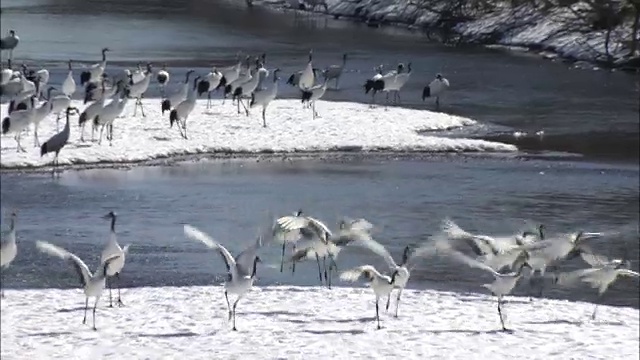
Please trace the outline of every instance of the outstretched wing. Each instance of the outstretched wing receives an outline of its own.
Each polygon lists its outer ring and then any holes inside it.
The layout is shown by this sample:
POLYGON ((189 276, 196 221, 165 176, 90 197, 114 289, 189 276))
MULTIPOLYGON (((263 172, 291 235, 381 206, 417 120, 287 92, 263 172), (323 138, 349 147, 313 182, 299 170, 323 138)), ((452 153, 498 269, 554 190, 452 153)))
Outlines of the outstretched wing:
POLYGON ((226 248, 205 233, 194 227, 185 223, 184 228, 184 232, 186 236, 194 240, 200 241, 208 247, 213 249, 217 249, 225 262, 226 267, 228 271, 236 272, 236 263, 233 257, 226 248))
POLYGON ((90 271, 87 265, 78 257, 74 254, 60 247, 54 245, 50 243, 42 241, 37 241, 36 246, 39 250, 52 256, 55 256, 65 260, 68 260, 74 268, 78 275, 81 283, 84 287, 89 281, 91 277, 90 271))
POLYGON ((379 274, 373 266, 369 265, 365 265, 347 270, 343 272, 339 276, 342 281, 346 281, 355 282, 363 275, 370 281, 374 278, 375 274, 379 274))
POLYGON ((241 276, 250 275, 253 265, 255 258, 256 258, 258 249, 262 246, 262 236, 258 236, 255 242, 248 247, 236 256, 235 261, 237 265, 239 272, 241 276))
POLYGON ((370 250, 376 254, 382 257, 390 268, 391 270, 395 270, 398 266, 390 254, 385 247, 370 237, 368 239, 364 239, 356 243, 358 245, 366 248, 370 250))
POLYGON ((490 267, 485 264, 473 259, 462 253, 454 250, 450 252, 450 256, 454 259, 461 262, 466 264, 471 267, 486 271, 491 273, 495 276, 503 276, 494 270, 490 267))

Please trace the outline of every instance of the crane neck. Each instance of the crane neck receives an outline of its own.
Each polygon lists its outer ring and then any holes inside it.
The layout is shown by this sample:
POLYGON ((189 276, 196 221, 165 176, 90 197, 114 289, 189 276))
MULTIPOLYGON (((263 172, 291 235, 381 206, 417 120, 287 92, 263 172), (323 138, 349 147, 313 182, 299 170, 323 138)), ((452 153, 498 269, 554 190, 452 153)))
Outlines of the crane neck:
POLYGON ((113 234, 115 232, 116 216, 114 216, 116 215, 112 216, 111 221, 110 229, 113 234))

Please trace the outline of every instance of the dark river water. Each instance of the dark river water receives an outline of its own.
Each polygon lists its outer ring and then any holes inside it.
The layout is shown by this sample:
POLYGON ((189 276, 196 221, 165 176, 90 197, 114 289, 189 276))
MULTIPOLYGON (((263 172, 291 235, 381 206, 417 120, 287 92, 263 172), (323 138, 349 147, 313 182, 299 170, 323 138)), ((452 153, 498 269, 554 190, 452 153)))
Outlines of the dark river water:
MULTIPOLYGON (((211 284, 213 274, 221 281, 224 267, 218 255, 184 238, 181 225, 188 222, 211 233, 236 251, 253 238, 268 212, 284 215, 301 208, 332 223, 340 216, 364 217, 384 228, 381 238, 397 258, 404 244, 420 242, 437 230, 440 220, 449 215, 464 228, 488 234, 506 234, 520 229, 524 220, 544 223, 551 232, 581 229, 617 233, 593 245, 598 251, 611 256, 628 256, 638 270, 639 94, 638 76, 623 73, 574 69, 566 64, 541 60, 536 56, 477 48, 453 48, 430 43, 420 34, 392 28, 372 29, 363 25, 321 17, 297 16, 260 7, 246 8, 244 1, 156 1, 2 0, 1 33, 15 28, 21 40, 13 61, 50 69, 53 86, 62 83, 68 58, 87 64, 98 62, 101 47, 110 46, 108 73, 117 74, 139 62, 168 63, 173 85, 189 67, 204 75, 212 65, 230 65, 238 52, 267 55, 267 68, 279 67, 287 75, 304 67, 309 49, 314 49, 314 63, 319 68, 338 63, 343 53, 350 54, 340 90, 327 92, 325 100, 367 102, 362 86, 376 65, 412 62, 414 73, 402 92, 403 107, 433 108, 419 98, 423 87, 439 71, 451 81, 451 90, 442 100, 441 111, 474 118, 487 126, 473 136, 517 144, 526 155, 553 154, 560 157, 496 157, 452 155, 400 160, 361 156, 339 161, 307 160, 263 162, 247 161, 195 161, 168 166, 66 171, 57 181, 44 174, 5 172, 1 173, 2 214, 15 207, 19 212, 19 256, 7 271, 3 285, 14 288, 75 286, 75 279, 67 265, 37 253, 34 248, 35 240, 48 240, 69 248, 94 267, 109 227, 100 217, 110 210, 118 211, 121 243, 133 243, 122 280, 129 286, 211 284), (543 129, 545 137, 513 137, 515 131, 532 133, 543 129)), ((425 261, 412 278, 413 286, 483 292, 479 284, 490 279, 442 258, 425 261)), ((301 265, 294 278, 269 266, 260 275, 260 284, 317 285, 314 263, 301 265)), ((604 302, 638 307, 638 282, 622 278, 613 285, 604 302)), ((585 286, 575 289, 551 289, 548 296, 593 301, 596 291, 585 286)), ((339 255, 340 268, 380 260, 367 253, 349 250, 339 255)), ((266 247, 264 257, 270 265, 279 261, 279 248, 266 247)), ((296 89, 281 86, 281 97, 299 97, 296 89)), ((586 266, 576 259, 567 268, 586 266)), ((155 86, 147 97, 159 96, 155 86)))
MULTIPOLYGON (((7 287, 77 286, 69 265, 41 254, 34 249, 34 240, 47 240, 73 250, 94 267, 108 235, 109 225, 101 216, 114 209, 119 215, 118 228, 120 244, 132 243, 123 278, 128 286, 150 286, 207 284, 223 278, 224 266, 218 254, 183 236, 182 224, 189 223, 209 233, 236 253, 253 240, 263 226, 268 223, 268 214, 286 215, 300 208, 330 224, 335 224, 340 216, 364 217, 381 228, 379 238, 397 259, 405 245, 420 243, 439 230, 440 221, 448 216, 468 230, 497 235, 515 233, 526 223, 544 223, 551 233, 580 230, 605 232, 613 235, 592 244, 598 252, 609 256, 630 258, 638 269, 638 167, 539 160, 522 161, 467 156, 437 156, 427 159, 405 160, 377 159, 266 161, 244 160, 222 161, 205 160, 165 166, 68 171, 52 182, 50 175, 7 173, 2 175, 2 201, 3 213, 13 207, 19 209, 19 255, 5 276, 7 287)), ((446 259, 434 258, 423 262, 412 278, 412 286, 478 291, 482 282, 491 278, 446 259)), ((294 277, 279 272, 280 247, 274 244, 263 249, 263 258, 268 265, 260 274, 260 284, 286 284, 317 285, 317 267, 311 262, 300 265, 294 277)), ((638 306, 637 280, 622 279, 613 285, 608 302, 638 306)), ((381 259, 357 249, 345 249, 338 257, 341 269, 366 263, 384 266, 381 259)), ((585 286, 573 290, 555 289, 548 295, 578 299, 593 299, 596 291, 585 286)), ((587 266, 580 259, 567 263, 565 269, 587 266)))

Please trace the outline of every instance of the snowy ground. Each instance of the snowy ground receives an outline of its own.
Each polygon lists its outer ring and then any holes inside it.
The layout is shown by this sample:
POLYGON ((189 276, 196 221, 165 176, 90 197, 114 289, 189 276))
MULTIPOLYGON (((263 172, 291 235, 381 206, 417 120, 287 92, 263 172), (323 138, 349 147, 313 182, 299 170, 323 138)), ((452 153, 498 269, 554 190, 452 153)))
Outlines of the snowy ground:
POLYGON ((238 305, 237 332, 231 331, 221 287, 139 288, 126 289, 123 293, 124 308, 108 308, 102 299, 97 312, 97 332, 91 329, 90 324, 82 325, 84 297, 80 290, 7 290, 1 305, 1 359, 233 359, 374 359, 515 359, 639 359, 639 311, 632 308, 600 307, 600 318, 593 321, 589 316, 594 304, 552 300, 537 300, 509 297, 504 307, 510 332, 501 332, 494 299, 489 296, 430 291, 405 290, 398 320, 390 314, 382 314, 382 330, 375 330, 374 296, 369 288, 325 288, 279 286, 253 289, 238 305))
MULTIPOLYGON (((366 104, 319 101, 316 108, 321 117, 313 119, 311 109, 304 109, 299 100, 275 100, 267 110, 268 128, 262 126, 261 109, 254 109, 248 118, 244 113, 239 115, 235 106, 228 101, 223 106, 220 100, 215 100, 211 109, 206 110, 206 100, 199 100, 187 123, 189 140, 183 140, 176 127, 169 128, 168 112, 161 116, 160 99, 143 100, 147 117, 141 118, 139 109, 137 116, 133 117, 133 100, 129 101, 121 117, 114 122, 114 139, 112 147, 106 139, 100 144, 91 141, 91 125, 85 127, 85 142, 81 142, 77 115, 72 115, 70 141, 60 154, 59 160, 61 165, 113 162, 118 163, 136 162, 169 156, 219 152, 302 152, 351 150, 420 151, 445 152, 456 151, 481 151, 508 152, 517 150, 515 146, 494 142, 470 139, 452 139, 435 136, 426 136, 416 132, 444 130, 468 126, 480 125, 474 120, 437 112, 389 107, 386 112, 382 106, 372 109, 366 104)), ((0 167, 6 168, 46 166, 52 162, 53 153, 40 158, 40 149, 34 146, 33 130, 22 135, 21 145, 28 151, 18 153, 13 134, 2 135, 1 141, 0 167)), ((42 121, 38 131, 41 144, 55 133, 55 116, 51 115, 42 121)), ((73 105, 82 111, 86 106, 76 100, 73 105)), ((3 119, 7 112, 7 105, 3 104, 1 113, 3 119)), ((64 125, 64 118, 60 123, 60 131, 64 125)))
MULTIPOLYGON (((562 56, 586 61, 605 60, 605 31, 572 30, 579 24, 575 14, 567 9, 556 9, 545 13, 526 4, 513 8, 506 2, 493 11, 455 26, 454 31, 463 36, 465 42, 476 42, 486 44, 495 44, 507 46, 520 46, 546 50, 542 54, 552 51, 562 56)), ((417 28, 428 28, 436 26, 440 15, 425 8, 420 8, 415 0, 326 0, 329 14, 364 19, 373 19, 378 22, 402 24, 417 28)), ((619 61, 630 52, 623 43, 631 38, 631 22, 620 25, 614 32, 609 47, 610 54, 615 61, 619 61)), ((275 6, 296 7, 299 0, 263 0, 263 2, 275 6)), ((586 6, 582 3, 576 3, 572 9, 577 10, 586 6)), ((317 7, 315 11, 324 11, 323 7, 317 7)))

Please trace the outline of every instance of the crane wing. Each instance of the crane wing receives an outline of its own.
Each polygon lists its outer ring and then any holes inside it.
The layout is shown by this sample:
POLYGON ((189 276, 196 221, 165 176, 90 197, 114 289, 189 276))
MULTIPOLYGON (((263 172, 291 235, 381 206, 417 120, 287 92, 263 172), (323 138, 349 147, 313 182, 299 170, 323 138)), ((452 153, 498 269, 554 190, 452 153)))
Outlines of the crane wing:
POLYGON ((68 261, 72 264, 79 277, 83 287, 86 286, 91 278, 91 274, 88 267, 80 258, 66 250, 60 247, 54 245, 50 243, 42 241, 37 241, 36 246, 39 250, 52 256, 55 256, 68 261))
POLYGON ((234 276, 236 275, 236 263, 233 257, 226 248, 205 233, 194 227, 185 223, 184 228, 184 232, 186 236, 194 240, 200 241, 208 247, 213 249, 217 249, 220 253, 224 260, 226 265, 227 271, 231 271, 234 276))

